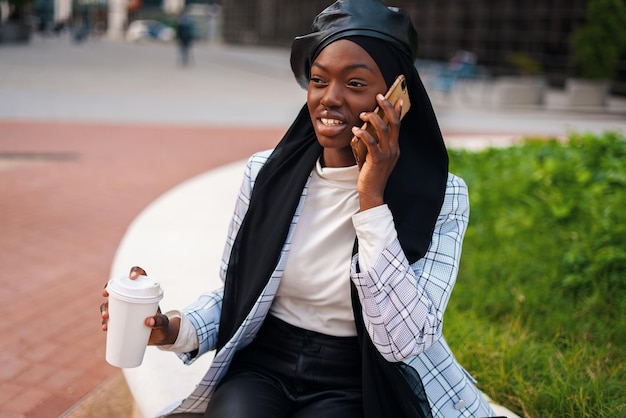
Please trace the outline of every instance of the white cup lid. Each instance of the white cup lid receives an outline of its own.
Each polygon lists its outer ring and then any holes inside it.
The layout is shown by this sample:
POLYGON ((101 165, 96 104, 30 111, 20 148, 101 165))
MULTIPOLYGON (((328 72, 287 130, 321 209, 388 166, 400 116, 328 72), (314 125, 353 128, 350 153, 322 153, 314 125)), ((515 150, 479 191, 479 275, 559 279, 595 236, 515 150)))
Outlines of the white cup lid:
POLYGON ((144 275, 140 275, 135 280, 131 280, 128 276, 111 279, 107 285, 108 292, 118 298, 132 302, 146 303, 150 303, 161 300, 163 296, 163 291, 159 282, 144 275))

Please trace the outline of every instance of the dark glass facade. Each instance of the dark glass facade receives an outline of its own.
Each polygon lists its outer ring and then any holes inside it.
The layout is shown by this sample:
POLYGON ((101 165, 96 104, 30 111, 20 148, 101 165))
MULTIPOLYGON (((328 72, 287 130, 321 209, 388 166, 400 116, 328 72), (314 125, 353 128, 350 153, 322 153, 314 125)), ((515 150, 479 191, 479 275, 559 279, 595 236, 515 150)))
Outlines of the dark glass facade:
MULTIPOLYGON (((511 54, 521 54, 539 64, 548 80, 553 86, 562 86, 566 78, 573 74, 569 48, 569 39, 573 30, 585 20, 585 0, 386 0, 387 5, 401 7, 410 14, 418 31, 420 48, 419 58, 446 61, 457 50, 467 50, 476 54, 479 65, 485 66, 492 75, 513 74, 517 71, 510 63, 511 54)), ((224 21, 223 34, 225 42, 266 45, 289 46, 294 36, 307 32, 315 15, 333 1, 327 0, 222 0, 224 21)), ((626 95, 626 54, 623 54, 613 88, 614 93, 626 95)))

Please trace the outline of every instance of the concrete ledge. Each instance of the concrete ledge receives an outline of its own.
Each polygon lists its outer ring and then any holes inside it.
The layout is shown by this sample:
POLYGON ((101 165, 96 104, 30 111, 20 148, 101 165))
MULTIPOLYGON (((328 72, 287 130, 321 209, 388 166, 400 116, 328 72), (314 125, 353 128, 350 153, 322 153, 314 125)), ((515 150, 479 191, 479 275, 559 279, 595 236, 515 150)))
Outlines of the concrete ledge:
MULTIPOLYGON (((117 251, 111 270, 111 277, 126 275, 133 265, 142 266, 149 275, 160 281, 164 291, 164 297, 160 304, 163 312, 174 309, 179 309, 193 302, 199 294, 221 286, 218 273, 228 225, 243 175, 245 160, 211 171, 191 179, 170 190, 152 203, 135 219, 128 229, 117 251)), ((162 351, 154 347, 148 347, 142 365, 138 368, 122 370, 142 415, 150 418, 170 404, 187 396, 201 379, 212 361, 210 353, 201 357, 192 365, 186 366, 172 353, 162 351)))
POLYGON ((82 399, 69 410, 64 413, 60 418, 100 418, 105 417, 128 418, 142 418, 141 414, 137 408, 128 386, 121 371, 104 382, 82 399))

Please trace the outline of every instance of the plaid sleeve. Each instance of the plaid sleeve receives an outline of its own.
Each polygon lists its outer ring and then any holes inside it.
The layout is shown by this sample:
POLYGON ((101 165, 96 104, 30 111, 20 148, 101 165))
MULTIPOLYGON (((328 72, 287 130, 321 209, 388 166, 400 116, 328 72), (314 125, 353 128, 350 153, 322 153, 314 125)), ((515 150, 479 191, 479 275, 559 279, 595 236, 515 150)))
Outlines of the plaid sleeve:
POLYGON ((190 352, 176 354, 187 364, 191 364, 201 355, 216 348, 223 296, 223 287, 219 289, 203 294, 192 304, 183 309, 181 313, 186 316, 195 330, 198 340, 198 349, 190 352))
POLYGON ((354 257, 352 265, 352 278, 361 299, 364 320, 368 332, 373 342, 383 357, 389 361, 403 361, 423 352, 442 335, 443 315, 456 279, 461 255, 462 243, 469 219, 469 205, 467 188, 463 180, 451 174, 448 179, 444 202, 436 223, 429 249, 424 257, 410 266, 397 239, 387 246, 379 256, 372 268, 364 272, 356 273, 356 266, 358 255, 354 257))

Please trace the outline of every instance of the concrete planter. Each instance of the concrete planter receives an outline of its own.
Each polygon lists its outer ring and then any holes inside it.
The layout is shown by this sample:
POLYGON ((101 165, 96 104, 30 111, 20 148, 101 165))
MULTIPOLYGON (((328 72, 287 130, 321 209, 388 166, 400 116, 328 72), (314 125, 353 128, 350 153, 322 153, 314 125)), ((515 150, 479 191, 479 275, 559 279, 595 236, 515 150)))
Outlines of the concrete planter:
POLYGON ((606 106, 609 90, 609 81, 602 80, 598 81, 592 80, 571 78, 566 80, 565 89, 566 97, 568 105, 572 107, 601 107, 606 106))
POLYGON ((497 105, 512 105, 516 106, 533 105, 543 105, 547 84, 545 77, 541 76, 504 76, 495 79, 492 92, 492 104, 497 105))

